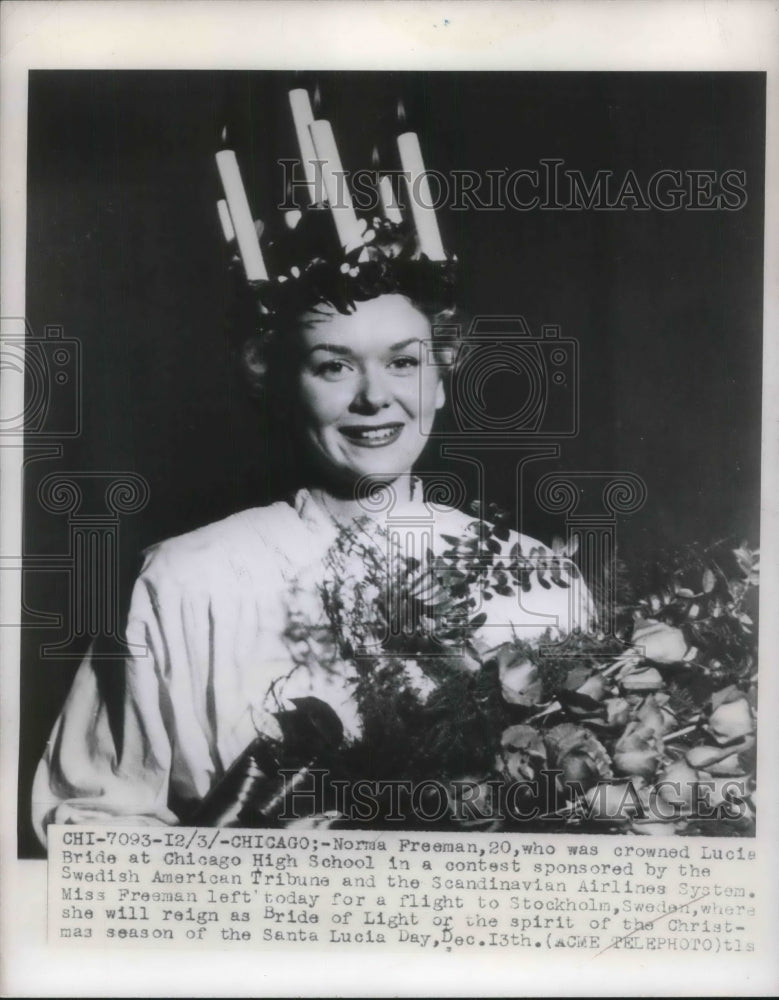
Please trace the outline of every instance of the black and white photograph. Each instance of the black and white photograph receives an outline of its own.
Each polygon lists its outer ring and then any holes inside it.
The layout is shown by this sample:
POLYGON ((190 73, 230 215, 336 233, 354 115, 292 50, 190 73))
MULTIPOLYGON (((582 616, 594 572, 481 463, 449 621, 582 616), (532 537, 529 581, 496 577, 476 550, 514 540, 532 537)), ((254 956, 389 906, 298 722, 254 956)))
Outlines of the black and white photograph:
MULTIPOLYGON (((455 872, 509 871, 511 844, 610 843, 631 859, 613 893, 640 892, 646 844, 662 843, 660 858, 754 860, 772 775, 758 764, 758 740, 774 706, 758 700, 761 524, 765 346, 767 73, 757 68, 479 66, 340 68, 294 58, 283 65, 36 66, 27 71, 24 310, 3 310, 2 377, 18 406, 4 406, 0 445, 19 470, 20 537, 3 539, 2 576, 18 580, 19 602, 1 622, 18 635, 16 722, 14 858, 41 865, 52 846, 123 842, 78 830, 128 830, 124 843, 170 845, 165 865, 214 865, 190 845, 342 843, 424 851, 425 837, 442 836, 449 851, 507 853, 502 867, 448 868, 455 872)), ((443 888, 500 891, 573 893, 569 883, 470 880, 443 888)), ((743 939, 692 920, 680 928, 694 951, 743 939)), ((552 947, 528 916, 502 945, 552 947)), ((583 948, 620 948, 637 928, 623 920, 583 948)), ((454 28, 459 8, 426 5, 439 36, 454 28)), ((561 856, 533 870, 550 878, 574 873, 561 856)), ((203 942, 206 911, 180 910, 203 942)), ((341 927, 324 940, 376 943, 341 927)), ((405 927, 398 916, 401 941, 437 948, 405 927)), ((278 941, 302 940, 277 914, 278 941)), ((93 857, 64 852, 77 869, 93 857)))
POLYGON ((754 827, 760 452, 764 79, 760 73, 267 73, 39 71, 29 77, 28 332, 37 367, 28 367, 26 494, 20 825, 28 851, 50 822, 135 821, 154 824, 391 826, 752 836, 754 827))

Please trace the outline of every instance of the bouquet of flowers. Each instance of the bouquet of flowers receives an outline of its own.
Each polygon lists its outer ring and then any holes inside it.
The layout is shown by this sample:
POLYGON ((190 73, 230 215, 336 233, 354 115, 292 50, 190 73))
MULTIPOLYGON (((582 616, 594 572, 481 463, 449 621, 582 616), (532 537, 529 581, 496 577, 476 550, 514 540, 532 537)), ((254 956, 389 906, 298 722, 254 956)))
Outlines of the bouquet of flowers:
POLYGON ((637 598, 625 568, 621 566, 613 633, 592 631, 526 641, 518 636, 491 649, 485 637, 486 604, 497 596, 512 596, 532 587, 569 587, 572 554, 559 541, 542 555, 512 545, 505 517, 492 510, 488 521, 478 513, 461 536, 442 536, 449 548, 413 557, 388 553, 355 528, 344 528, 330 552, 329 571, 321 594, 328 624, 315 643, 300 643, 302 622, 292 628, 303 656, 338 656, 352 665, 353 696, 360 718, 360 734, 348 741, 329 763, 329 776, 340 791, 336 811, 341 823, 489 828, 659 834, 751 835, 754 831, 757 680, 756 619, 759 555, 745 544, 693 548, 660 571, 645 597, 637 598), (365 806, 367 788, 372 792, 371 808, 365 806))

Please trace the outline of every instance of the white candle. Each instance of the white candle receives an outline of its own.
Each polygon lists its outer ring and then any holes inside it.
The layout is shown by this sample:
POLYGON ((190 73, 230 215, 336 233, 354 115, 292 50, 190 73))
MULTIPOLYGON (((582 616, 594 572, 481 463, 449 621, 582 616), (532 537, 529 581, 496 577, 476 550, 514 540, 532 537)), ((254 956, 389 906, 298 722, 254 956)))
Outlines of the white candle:
POLYGON ((317 159, 321 161, 323 180, 339 241, 345 249, 350 250, 362 243, 360 225, 355 213, 338 152, 330 122, 325 120, 319 120, 310 124, 310 131, 316 151, 317 159))
POLYGON ((395 198, 390 178, 385 175, 380 178, 379 185, 379 193, 385 218, 390 222, 398 224, 402 223, 402 215, 398 204, 395 198))
POLYGON ((402 168, 406 177, 410 198, 410 205, 419 243, 419 249, 431 260, 445 260, 446 256, 443 246, 433 204, 428 179, 426 175, 417 133, 407 132, 398 136, 397 142, 402 168))
POLYGON ((217 210, 225 241, 229 243, 235 239, 235 233, 230 216, 227 204, 224 199, 217 200, 217 210))
POLYGON ((308 93, 306 89, 296 89, 289 92, 289 100, 298 141, 301 162, 306 179, 306 187, 311 203, 324 201, 324 193, 322 189, 322 179, 315 147, 308 127, 315 121, 308 93))
POLYGON ((237 242, 247 279, 251 281, 268 280, 268 274, 262 255, 256 230, 234 151, 230 150, 222 150, 216 154, 216 160, 237 242))

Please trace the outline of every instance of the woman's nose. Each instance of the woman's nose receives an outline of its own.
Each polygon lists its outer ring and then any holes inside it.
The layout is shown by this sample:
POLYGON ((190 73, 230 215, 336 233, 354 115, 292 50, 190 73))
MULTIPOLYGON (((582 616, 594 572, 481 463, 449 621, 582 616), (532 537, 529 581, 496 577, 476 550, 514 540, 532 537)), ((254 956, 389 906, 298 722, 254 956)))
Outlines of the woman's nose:
POLYGON ((365 370, 362 375, 359 386, 351 405, 351 409, 361 412, 365 411, 374 412, 387 406, 391 401, 391 391, 385 374, 379 370, 365 370))

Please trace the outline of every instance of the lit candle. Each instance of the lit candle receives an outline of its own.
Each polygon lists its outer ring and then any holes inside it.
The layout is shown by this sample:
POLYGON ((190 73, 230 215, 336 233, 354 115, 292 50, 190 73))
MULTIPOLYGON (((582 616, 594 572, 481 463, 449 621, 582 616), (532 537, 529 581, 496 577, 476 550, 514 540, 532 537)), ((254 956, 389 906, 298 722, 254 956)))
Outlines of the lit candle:
POLYGON ((419 143, 416 133, 408 132, 398 136, 397 142, 401 163, 409 189, 411 210, 418 238, 420 252, 425 254, 431 260, 445 260, 446 256, 443 246, 433 204, 432 198, 419 143))
POLYGON ((249 281, 268 280, 268 274, 262 255, 256 230, 234 151, 230 150, 222 150, 216 154, 216 160, 221 179, 230 216, 246 276, 249 281))
POLYGON ((217 200, 217 210, 225 241, 229 243, 235 239, 235 233, 230 216, 227 202, 223 199, 217 200))
POLYGON ((289 92, 289 99, 300 152, 300 157, 306 180, 306 187, 311 203, 324 201, 321 172, 318 164, 316 150, 308 127, 315 121, 307 89, 296 89, 289 92))
POLYGON ((309 127, 318 158, 321 162, 323 180, 339 241, 347 251, 362 244, 362 230, 355 213, 338 152, 330 122, 325 120, 314 121, 309 127))
POLYGON ((402 223, 402 215, 398 204, 395 198, 391 180, 387 175, 380 177, 379 186, 379 193, 382 206, 385 217, 389 222, 398 224, 402 223))

